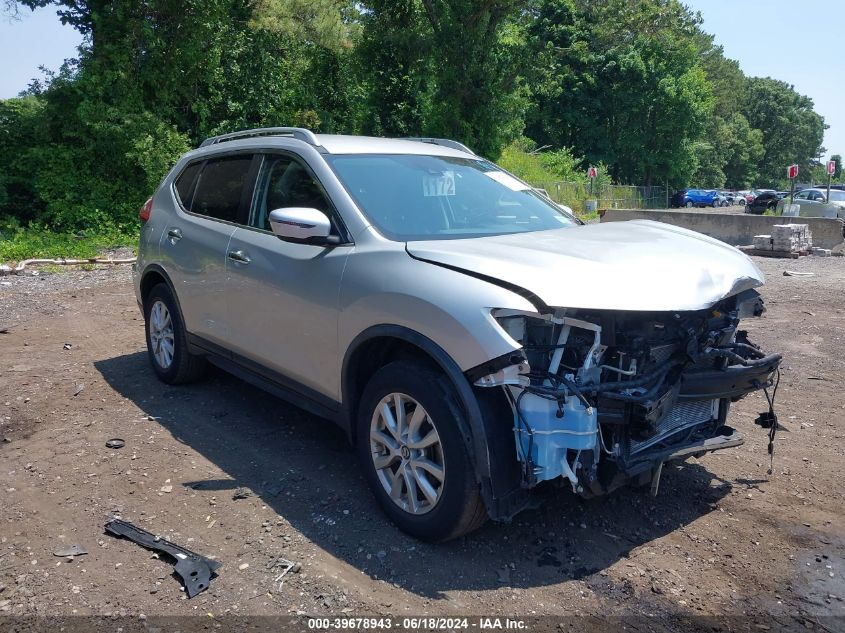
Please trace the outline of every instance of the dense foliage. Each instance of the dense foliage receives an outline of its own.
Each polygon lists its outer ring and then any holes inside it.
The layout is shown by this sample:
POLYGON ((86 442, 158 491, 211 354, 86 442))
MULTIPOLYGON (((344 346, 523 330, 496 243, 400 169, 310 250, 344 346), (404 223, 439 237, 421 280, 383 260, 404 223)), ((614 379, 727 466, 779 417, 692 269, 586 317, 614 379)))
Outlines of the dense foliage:
POLYGON ((34 81, 21 97, 0 101, 0 215, 20 225, 37 221, 58 231, 133 230, 139 207, 179 155, 211 134, 262 125, 303 125, 322 132, 456 137, 484 156, 502 160, 534 181, 581 179, 586 164, 601 164, 603 177, 619 183, 742 187, 779 184, 788 163, 795 162, 814 170, 825 126, 810 100, 776 79, 747 78, 701 28, 701 19, 676 0, 184 0, 3 0, 7 12, 51 6, 85 38, 77 56, 57 72, 34 81))

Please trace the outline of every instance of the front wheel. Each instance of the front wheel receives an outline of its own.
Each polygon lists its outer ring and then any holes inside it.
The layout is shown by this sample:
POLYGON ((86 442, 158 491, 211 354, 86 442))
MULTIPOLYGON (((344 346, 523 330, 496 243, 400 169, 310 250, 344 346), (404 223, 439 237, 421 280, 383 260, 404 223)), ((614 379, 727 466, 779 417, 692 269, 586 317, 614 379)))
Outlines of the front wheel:
POLYGON ((692 201, 687 201, 685 205, 686 208, 693 208, 694 204, 692 201))
POLYGON ((437 542, 456 538, 481 526, 488 518, 460 428, 463 423, 463 416, 450 383, 443 375, 408 361, 398 361, 385 366, 374 375, 365 389, 360 404, 357 423, 357 448, 369 484, 383 510, 400 529, 422 540, 437 542))

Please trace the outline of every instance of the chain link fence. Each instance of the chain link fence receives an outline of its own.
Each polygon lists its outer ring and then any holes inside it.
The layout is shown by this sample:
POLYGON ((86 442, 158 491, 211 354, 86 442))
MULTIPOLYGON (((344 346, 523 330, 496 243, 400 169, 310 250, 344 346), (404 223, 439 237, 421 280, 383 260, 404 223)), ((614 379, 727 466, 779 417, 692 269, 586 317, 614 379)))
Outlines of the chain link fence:
POLYGON ((666 187, 654 186, 596 185, 591 193, 589 184, 584 184, 572 182, 552 182, 550 183, 536 183, 532 186, 543 189, 556 202, 564 204, 579 212, 584 212, 586 208, 586 201, 592 199, 597 200, 597 209, 663 209, 668 207, 668 193, 666 187))

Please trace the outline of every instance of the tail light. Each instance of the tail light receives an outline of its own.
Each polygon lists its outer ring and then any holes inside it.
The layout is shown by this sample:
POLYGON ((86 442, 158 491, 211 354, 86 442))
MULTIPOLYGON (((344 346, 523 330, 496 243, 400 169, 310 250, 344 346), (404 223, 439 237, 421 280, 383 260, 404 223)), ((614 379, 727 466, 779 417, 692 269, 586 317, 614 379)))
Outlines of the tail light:
POLYGON ((139 212, 139 217, 143 222, 147 222, 150 218, 152 209, 153 199, 149 198, 144 204, 141 208, 139 212))

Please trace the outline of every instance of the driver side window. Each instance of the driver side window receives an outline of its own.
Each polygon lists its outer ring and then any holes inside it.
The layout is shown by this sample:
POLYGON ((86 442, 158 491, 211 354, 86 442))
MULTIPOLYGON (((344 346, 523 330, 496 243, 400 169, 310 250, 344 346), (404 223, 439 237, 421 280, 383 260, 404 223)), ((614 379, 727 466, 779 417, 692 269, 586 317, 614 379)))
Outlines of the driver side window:
POLYGON ((289 156, 279 155, 265 155, 258 178, 258 183, 250 212, 249 223, 252 227, 270 231, 269 215, 271 211, 281 208, 299 207, 316 208, 332 218, 332 208, 321 186, 301 162, 289 156))

